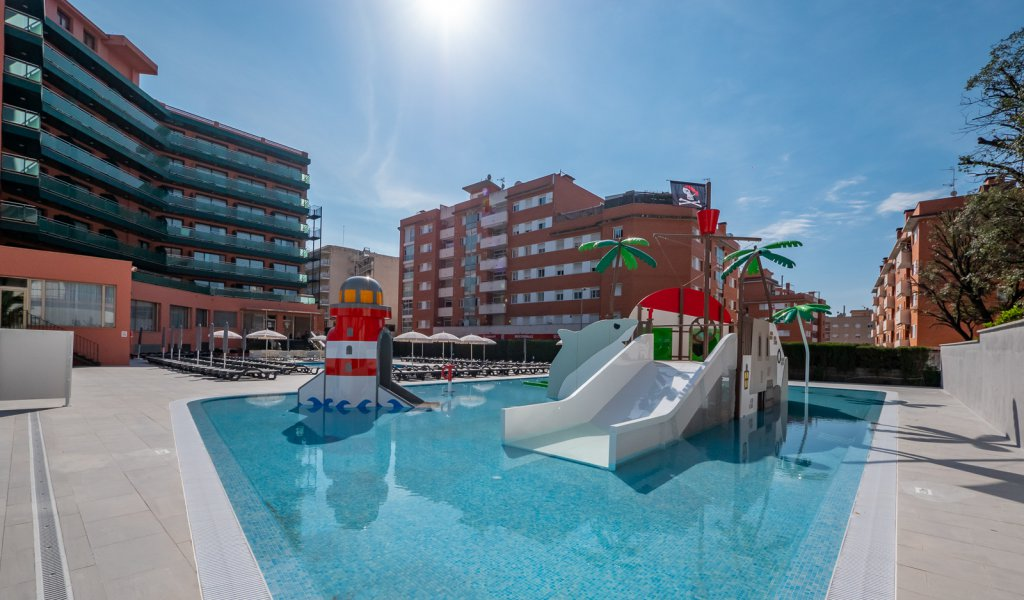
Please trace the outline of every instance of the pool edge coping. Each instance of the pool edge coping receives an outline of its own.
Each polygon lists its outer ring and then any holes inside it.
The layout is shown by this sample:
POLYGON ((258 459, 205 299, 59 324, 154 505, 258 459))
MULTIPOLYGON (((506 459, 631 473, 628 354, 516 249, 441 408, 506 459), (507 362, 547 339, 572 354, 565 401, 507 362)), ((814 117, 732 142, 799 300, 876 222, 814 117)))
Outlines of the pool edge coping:
MULTIPOLYGON (((897 548, 898 456, 899 393, 886 388, 883 407, 876 421, 872 424, 873 434, 864 467, 825 598, 829 600, 850 600, 864 598, 887 600, 895 599, 897 588, 897 548)), ((851 384, 831 384, 811 381, 811 387, 858 389, 872 389, 851 384)))
POLYGON ((201 595, 204 600, 223 598, 233 599, 272 598, 267 583, 246 537, 218 473, 188 406, 193 402, 233 398, 239 394, 179 399, 169 403, 172 429, 185 503, 186 513, 195 560, 195 566, 201 595))

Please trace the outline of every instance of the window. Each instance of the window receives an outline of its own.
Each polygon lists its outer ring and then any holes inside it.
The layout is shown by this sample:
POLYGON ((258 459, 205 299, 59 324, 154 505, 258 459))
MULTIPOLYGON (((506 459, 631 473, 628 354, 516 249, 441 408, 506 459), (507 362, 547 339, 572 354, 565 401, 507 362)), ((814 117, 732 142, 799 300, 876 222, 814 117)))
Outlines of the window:
POLYGON ((420 272, 426 272, 431 270, 432 268, 432 263, 430 262, 424 262, 420 264, 420 272))
POLYGON ((623 227, 619 226, 621 227, 614 227, 613 230, 613 238, 615 239, 619 239, 623 237, 623 227))
POLYGON ((622 295, 622 283, 616 283, 614 291, 614 295, 617 297, 622 295))
POLYGON ((290 240, 278 238, 274 238, 274 245, 281 247, 285 247, 296 248, 298 243, 293 240, 290 240))
POLYGON ((420 252, 422 253, 426 253, 431 251, 432 249, 432 244, 428 243, 420 245, 420 252))
POLYGON ((171 256, 182 256, 182 251, 180 248, 168 247, 164 247, 163 250, 164 254, 171 256))
POLYGON ((426 224, 421 226, 420 233, 423 234, 428 234, 432 232, 432 224, 426 224))
POLYGON ((131 314, 130 323, 132 331, 156 331, 158 326, 157 309, 157 304, 138 300, 131 300, 131 314))
POLYGON ((189 308, 187 307, 171 305, 169 314, 170 318, 169 326, 172 328, 185 328, 189 327, 189 308))
POLYGON ((541 277, 545 277, 545 272, 546 272, 545 268, 537 268, 536 271, 536 277, 541 278, 541 277))
POLYGON ((195 325, 200 327, 204 327, 208 325, 208 309, 201 309, 197 308, 195 311, 195 325))
POLYGON ((543 302, 544 300, 544 292, 535 292, 534 295, 534 301, 539 302, 543 302))
POLYGON ((193 253, 193 258, 195 261, 206 262, 224 262, 224 256, 219 254, 202 252, 197 251, 193 253))
MULTIPOLYGON (((266 209, 239 204, 236 208, 238 212, 256 215, 266 215, 266 209)), ((206 200, 210 201, 215 204, 223 206, 227 204, 223 200, 206 198, 206 200)), ((274 218, 285 218, 286 216, 275 213, 274 218)), ((200 199, 200 196, 196 195, 197 201, 200 199)))
POLYGON ((600 296, 600 288, 590 289, 590 298, 592 299, 599 298, 600 296))
POLYGON ((573 299, 576 300, 582 300, 583 298, 583 290, 574 290, 573 293, 573 299))
POLYGON ((168 227, 183 228, 183 222, 181 219, 169 217, 163 217, 163 219, 166 223, 168 227))
POLYGON ((209 288, 214 289, 224 289, 226 285, 222 282, 219 282, 203 280, 194 280, 193 283, 200 286, 209 288))
POLYGON ((227 229, 223 227, 215 226, 210 225, 201 223, 195 223, 195 231, 203 233, 208 233, 216 235, 227 236, 227 229))
POLYGON ((419 286, 419 290, 422 291, 426 291, 431 289, 431 283, 429 282, 421 282, 419 286))
POLYGON ((235 258, 235 264, 243 267, 263 269, 264 267, 264 262, 261 260, 242 258, 235 258))
POLYGON ((214 311, 214 321, 212 324, 213 327, 221 328, 226 327, 230 329, 237 326, 237 313, 230 311, 214 311))
POLYGON ((238 239, 256 242, 264 242, 265 240, 264 235, 240 231, 236 231, 236 236, 238 239))
POLYGON ((273 263, 273 270, 279 272, 294 273, 298 274, 298 266, 289 264, 273 263))
POLYGON ((265 287, 257 285, 244 284, 239 288, 248 292, 263 292, 265 287))
POLYGON ((555 299, 556 301, 560 301, 564 300, 564 292, 562 291, 557 291, 555 295, 555 299))
POLYGON ((83 41, 85 45, 95 52, 96 50, 96 39, 89 31, 83 31, 83 41))
POLYGON ((540 206, 544 205, 548 202, 547 196, 540 196, 537 200, 537 205, 540 206))
POLYGON ((62 11, 58 9, 57 13, 58 23, 61 27, 70 32, 72 31, 72 23, 71 18, 62 11))

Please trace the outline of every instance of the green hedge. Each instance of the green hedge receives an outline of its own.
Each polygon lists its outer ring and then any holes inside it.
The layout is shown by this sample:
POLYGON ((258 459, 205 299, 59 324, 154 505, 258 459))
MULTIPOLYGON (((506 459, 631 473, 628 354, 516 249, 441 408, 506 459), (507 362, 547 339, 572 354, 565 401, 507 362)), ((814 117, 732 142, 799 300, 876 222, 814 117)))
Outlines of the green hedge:
MULTIPOLYGON (((825 381, 859 383, 886 383, 906 385, 931 386, 941 386, 939 370, 928 364, 936 350, 920 347, 885 348, 876 346, 834 343, 810 343, 811 365, 810 380, 815 381, 825 381)), ((789 375, 791 380, 802 380, 804 376, 804 348, 802 342, 783 342, 783 350, 789 360, 789 375)))

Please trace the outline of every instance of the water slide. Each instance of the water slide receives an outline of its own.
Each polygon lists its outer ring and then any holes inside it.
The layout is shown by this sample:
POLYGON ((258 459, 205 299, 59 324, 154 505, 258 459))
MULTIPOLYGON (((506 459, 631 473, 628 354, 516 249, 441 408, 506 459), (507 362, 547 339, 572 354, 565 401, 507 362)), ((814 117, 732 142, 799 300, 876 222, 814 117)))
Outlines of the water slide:
POLYGON ((736 368, 736 335, 727 335, 704 362, 653 360, 653 336, 645 333, 631 342, 567 397, 557 401, 503 409, 503 438, 506 445, 611 470, 619 464, 677 441, 704 411, 731 404, 723 396, 722 377, 736 368))

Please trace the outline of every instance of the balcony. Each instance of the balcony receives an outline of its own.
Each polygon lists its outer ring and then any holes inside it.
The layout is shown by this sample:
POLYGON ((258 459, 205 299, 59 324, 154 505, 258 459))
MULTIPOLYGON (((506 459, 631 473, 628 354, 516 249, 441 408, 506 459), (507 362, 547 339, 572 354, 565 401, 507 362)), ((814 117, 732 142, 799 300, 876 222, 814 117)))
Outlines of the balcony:
POLYGON ((454 275, 454 267, 445 267, 447 268, 442 268, 438 270, 438 277, 442 280, 451 279, 454 275))
POLYGON ((445 317, 449 318, 453 316, 453 307, 439 307, 436 312, 438 317, 445 317))
POLYGON ((896 255, 895 266, 898 269, 908 269, 912 268, 912 253, 908 248, 904 248, 896 255))
POLYGON ((243 266, 226 262, 196 261, 190 257, 166 255, 166 263, 169 270, 201 275, 217 274, 223 277, 246 279, 262 280, 284 284, 297 285, 306 284, 308 277, 303 273, 295 273, 270 269, 243 266))
POLYGON ((480 283, 479 286, 479 291, 484 293, 491 292, 502 292, 507 290, 507 280, 494 280, 480 283))
POLYGON ((912 294, 912 282, 908 280, 902 280, 897 282, 895 286, 895 294, 897 297, 901 296, 906 297, 910 297, 912 294))
POLYGON ((508 215, 507 211, 502 211, 484 216, 480 219, 480 226, 483 228, 490 228, 502 225, 508 223, 508 215))
POLYGON ((308 178, 297 168, 269 161, 261 157, 233 150, 201 139, 188 137, 168 128, 93 76, 76 63, 47 45, 44 49, 44 64, 48 72, 52 72, 80 97, 84 97, 108 111, 114 112, 119 118, 159 147, 231 169, 274 180, 289 186, 308 188, 308 178))
POLYGON ((882 332, 893 332, 894 328, 894 319, 887 319, 883 321, 882 320, 880 328, 882 332))
POLYGON ((43 36, 43 25, 40 19, 28 15, 15 10, 9 7, 5 7, 4 11, 5 25, 10 25, 38 36, 43 36))
POLYGON ((195 293, 229 297, 262 300, 289 302, 311 305, 316 303, 315 297, 308 295, 279 294, 271 292, 261 292, 232 288, 213 288, 162 276, 142 271, 132 272, 132 280, 150 284, 179 289, 195 293))
POLYGON ((910 309, 906 309, 896 310, 895 313, 895 324, 900 325, 911 326, 911 313, 910 309))
POLYGON ((505 269, 507 264, 506 257, 501 257, 499 258, 487 259, 480 261, 480 269, 484 271, 489 271, 505 269))
POLYGON ((440 230, 439 235, 441 240, 453 239, 455 234, 455 227, 451 227, 440 230))
POLYGON ((499 235, 485 237, 480 240, 479 245, 481 249, 497 248, 507 246, 508 235, 503 233, 499 235))
POLYGON ((448 220, 454 218, 454 207, 450 206, 446 206, 442 205, 440 208, 440 216, 441 220, 448 220))
POLYGON ((882 308, 888 310, 894 308, 895 304, 894 297, 892 296, 887 296, 882 299, 881 304, 882 308))
POLYGON ((494 303, 492 304, 481 304, 479 307, 479 314, 484 315, 502 314, 506 313, 506 305, 503 303, 494 303))
POLYGON ((455 247, 449 247, 447 248, 443 248, 439 250, 439 259, 449 259, 454 257, 455 251, 455 247))
POLYGON ((199 231, 188 228, 169 226, 163 221, 129 209, 107 199, 93 194, 84 189, 46 175, 40 175, 40 191, 43 198, 82 214, 86 214, 120 226, 139 231, 152 239, 205 247, 214 246, 234 252, 249 253, 292 260, 306 259, 308 253, 304 248, 283 246, 270 242, 253 241, 231 236, 199 231))
POLYGON ((439 298, 448 298, 453 297, 453 287, 442 287, 438 289, 438 294, 437 294, 439 298))

